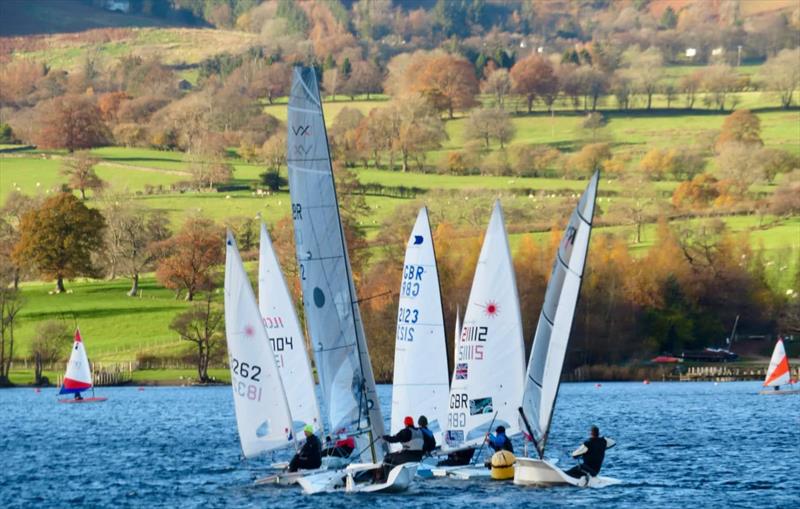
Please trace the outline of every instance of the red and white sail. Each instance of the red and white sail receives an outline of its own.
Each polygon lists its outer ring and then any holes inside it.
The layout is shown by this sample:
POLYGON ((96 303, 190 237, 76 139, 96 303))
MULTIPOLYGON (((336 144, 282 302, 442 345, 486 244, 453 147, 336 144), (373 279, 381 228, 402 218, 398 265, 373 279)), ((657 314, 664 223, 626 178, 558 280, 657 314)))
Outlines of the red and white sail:
POLYGON ((778 339, 774 350, 771 359, 767 374, 763 386, 768 387, 772 387, 789 384, 790 382, 790 369, 788 359, 782 339, 778 339))
POLYGON ((59 393, 61 394, 82 392, 91 389, 93 385, 91 375, 91 371, 88 359, 80 333, 76 328, 74 342, 63 383, 59 393))

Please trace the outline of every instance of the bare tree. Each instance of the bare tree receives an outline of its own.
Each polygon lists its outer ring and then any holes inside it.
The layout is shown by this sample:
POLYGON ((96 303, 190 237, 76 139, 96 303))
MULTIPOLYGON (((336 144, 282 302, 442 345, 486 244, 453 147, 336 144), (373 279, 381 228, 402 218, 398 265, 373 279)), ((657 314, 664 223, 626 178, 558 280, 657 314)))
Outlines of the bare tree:
POLYGON ((488 150, 491 140, 497 140, 503 149, 507 142, 511 140, 515 131, 514 127, 507 113, 501 109, 497 108, 482 108, 473 111, 470 115, 467 122, 464 135, 466 139, 479 139, 483 141, 488 150))
POLYGON ((198 378, 201 383, 206 383, 211 380, 208 374, 208 367, 210 360, 224 348, 224 335, 223 331, 224 317, 224 312, 221 307, 213 302, 213 292, 208 292, 203 302, 196 303, 188 310, 176 316, 171 323, 169 328, 178 333, 181 339, 194 343, 197 349, 197 362, 198 378))
POLYGON ((60 320, 56 320, 50 319, 37 324, 33 341, 31 344, 31 353, 34 358, 34 363, 35 385, 46 385, 50 382, 47 378, 42 376, 43 366, 57 361, 62 358, 68 347, 72 338, 72 334, 67 324, 60 320))
POLYGON ((494 96, 496 106, 502 109, 504 108, 505 97, 512 91, 512 83, 508 70, 500 68, 494 71, 481 83, 481 92, 494 96))
POLYGON ((87 150, 74 153, 73 157, 64 158, 61 168, 61 173, 69 178, 69 185, 74 189, 79 189, 82 200, 86 200, 85 190, 90 189, 96 193, 102 190, 107 184, 95 173, 94 166, 100 162, 100 159, 91 155, 87 150))
POLYGON ((19 290, 4 287, 0 287, 0 386, 10 385, 9 375, 14 353, 14 345, 15 339, 14 332, 17 316, 25 302, 19 290))

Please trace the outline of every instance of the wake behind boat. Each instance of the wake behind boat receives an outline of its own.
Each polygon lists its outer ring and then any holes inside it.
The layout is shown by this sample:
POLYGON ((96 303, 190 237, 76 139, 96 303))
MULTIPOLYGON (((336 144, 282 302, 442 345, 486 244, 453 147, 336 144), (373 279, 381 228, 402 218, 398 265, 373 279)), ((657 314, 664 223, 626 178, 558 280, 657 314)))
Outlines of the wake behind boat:
POLYGON ((58 399, 59 403, 64 403, 68 404, 77 403, 83 403, 102 402, 108 399, 104 397, 94 397, 94 392, 90 366, 86 352, 79 329, 75 330, 74 342, 67 368, 59 394, 74 394, 74 399, 58 399), (93 396, 89 398, 82 397, 81 393, 89 390, 92 390, 93 396))

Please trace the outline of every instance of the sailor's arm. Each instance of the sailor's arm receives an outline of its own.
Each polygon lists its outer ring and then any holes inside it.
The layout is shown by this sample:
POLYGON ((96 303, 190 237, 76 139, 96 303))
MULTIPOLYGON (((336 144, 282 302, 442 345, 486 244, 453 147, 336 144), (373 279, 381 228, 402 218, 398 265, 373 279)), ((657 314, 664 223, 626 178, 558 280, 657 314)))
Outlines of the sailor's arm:
POLYGON ((609 449, 615 446, 616 445, 616 441, 611 438, 607 437, 604 437, 604 438, 606 442, 606 449, 609 449))
POLYGON ((581 446, 576 449, 571 455, 574 459, 575 458, 582 456, 588 452, 588 448, 585 444, 581 444, 581 446))

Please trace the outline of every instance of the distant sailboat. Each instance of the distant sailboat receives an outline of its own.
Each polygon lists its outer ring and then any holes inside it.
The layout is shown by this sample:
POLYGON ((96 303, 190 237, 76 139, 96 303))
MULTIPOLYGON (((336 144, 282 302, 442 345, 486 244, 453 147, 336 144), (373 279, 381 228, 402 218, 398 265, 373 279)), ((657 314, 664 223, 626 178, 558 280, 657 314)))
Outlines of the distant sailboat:
POLYGON ((260 237, 260 253, 258 287, 258 304, 263 323, 270 341, 285 392, 293 422, 293 430, 296 435, 302 436, 301 431, 309 423, 317 430, 321 430, 322 423, 316 397, 314 379, 307 353, 305 338, 273 247, 266 227, 262 222, 260 237))
POLYGON ((351 492, 368 491, 399 491, 407 488, 416 472, 416 464, 401 465, 391 470, 385 483, 370 482, 356 482, 359 473, 379 468, 387 447, 380 438, 385 432, 366 341, 340 217, 316 73, 312 67, 294 67, 288 108, 287 161, 295 236, 296 255, 301 280, 306 321, 314 350, 329 430, 334 434, 355 436, 360 458, 367 465, 355 465, 341 471, 331 471, 298 479, 306 493, 344 489, 351 492))
POLYGON ((282 383, 268 337, 262 322, 255 296, 246 273, 235 241, 229 230, 226 239, 226 258, 224 292, 225 324, 234 403, 242 452, 246 458, 251 458, 276 449, 293 445, 292 419, 282 383))
POLYGON ((60 389, 59 394, 75 394, 75 399, 60 399, 59 402, 64 403, 79 403, 100 402, 108 400, 104 397, 97 397, 85 398, 81 397, 80 393, 90 390, 94 393, 90 366, 86 352, 79 329, 75 330, 74 342, 64 378, 60 389))
MULTIPOLYGON (((514 484, 533 485, 577 485, 579 481, 567 475, 550 461, 544 460, 544 451, 548 438, 563 365, 581 285, 589 244, 600 172, 595 172, 571 217, 558 248, 551 275, 549 279, 528 365, 524 394, 519 412, 527 440, 533 442, 539 458, 517 458, 514 480, 514 484)), ((611 479, 597 476, 590 481, 590 485, 599 485, 603 482, 616 482, 611 479)))
POLYGON ((794 384, 791 378, 791 371, 783 340, 779 338, 775 346, 763 386, 766 387, 771 387, 771 389, 764 390, 759 394, 770 395, 777 395, 800 394, 800 388, 795 389, 794 384), (782 389, 779 387, 789 385, 788 389, 782 389))
POLYGON ((514 269, 499 200, 494 207, 479 257, 468 302, 460 332, 450 392, 446 442, 450 449, 478 448, 483 444, 486 434, 499 425, 505 426, 508 437, 521 433, 517 420, 517 409, 521 400, 525 372, 522 327, 514 269))
POLYGON ((427 210, 424 206, 419 213, 407 245, 401 282, 396 334, 391 421, 391 433, 395 434, 404 428, 403 417, 425 415, 438 445, 442 444, 443 430, 447 417, 449 389, 447 355, 447 346, 437 266, 427 210))

